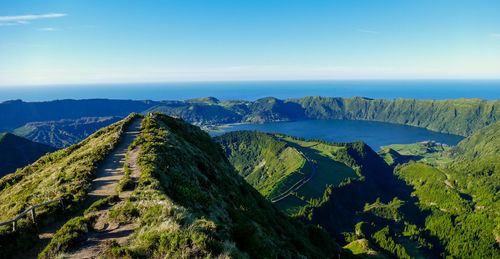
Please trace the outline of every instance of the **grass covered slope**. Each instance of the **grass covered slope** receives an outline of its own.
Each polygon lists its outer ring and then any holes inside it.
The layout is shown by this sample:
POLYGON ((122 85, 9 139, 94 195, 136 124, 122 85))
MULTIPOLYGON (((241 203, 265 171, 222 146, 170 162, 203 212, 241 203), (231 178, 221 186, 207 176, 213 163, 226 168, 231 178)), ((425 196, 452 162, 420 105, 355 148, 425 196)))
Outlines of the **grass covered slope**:
POLYGON ((55 148, 42 144, 30 141, 30 140, 16 136, 8 132, 0 134, 0 178, 7 174, 14 172, 17 168, 21 168, 35 161, 42 156, 49 152, 52 152, 56 150, 55 148))
POLYGON ((284 192, 301 179, 310 174, 310 166, 300 151, 273 135, 254 131, 240 131, 236 132, 231 132, 213 139, 222 145, 227 156, 240 175, 263 195, 268 198, 272 198, 277 196, 284 192))
MULTIPOLYGON (((85 140, 68 148, 45 155, 32 164, 0 179, 0 221, 6 221, 12 219, 30 206, 57 199, 63 199, 65 213, 77 212, 85 199, 87 191, 91 185, 94 172, 100 163, 119 141, 123 128, 135 117, 132 115, 123 120, 98 131, 85 140)), ((38 238, 33 224, 27 216, 18 222, 19 226, 17 232, 12 232, 12 227, 8 225, 0 227, 0 239, 1 249, 6 256, 15 249, 21 249, 31 246, 38 238)), ((61 206, 58 202, 37 209, 37 221, 40 227, 55 220, 62 215, 61 206)))
POLYGON ((435 167, 418 163, 411 163, 397 168, 396 173, 416 190, 412 193, 417 197, 421 206, 431 211, 425 222, 425 228, 438 237, 447 254, 461 258, 495 258, 500 256, 499 244, 500 240, 500 163, 500 123, 496 123, 480 130, 473 135, 463 140, 453 149, 455 156, 452 162, 443 167, 435 167))
POLYGON ((448 146, 445 144, 437 143, 433 141, 425 141, 412 144, 394 144, 386 146, 382 146, 380 151, 377 152, 389 165, 394 166, 406 163, 412 160, 434 165, 444 165, 450 163, 452 160, 452 147, 448 146))
POLYGON ((115 256, 126 256, 150 258, 179 257, 209 257, 226 256, 240 258, 273 258, 277 257, 294 258, 301 256, 316 258, 336 257, 342 251, 324 232, 316 227, 304 225, 283 215, 241 178, 227 160, 221 148, 204 131, 181 120, 159 114, 154 114, 143 119, 141 134, 134 144, 142 146, 139 161, 141 173, 138 185, 127 202, 113 207, 110 214, 111 220, 126 222, 138 222, 139 226, 130 237, 127 244, 110 246, 110 253, 115 256))
MULTIPOLYGON (((447 153, 448 162, 442 163, 404 162, 395 168, 395 175, 381 174, 377 177, 373 174, 369 174, 361 181, 354 181, 335 188, 331 188, 320 203, 308 205, 299 213, 299 217, 314 224, 319 224, 335 236, 338 243, 357 253, 360 247, 355 242, 366 239, 373 245, 375 250, 390 255, 402 258, 435 257, 472 258, 498 258, 500 254, 500 211, 500 178, 500 154, 498 150, 500 143, 500 123, 498 122, 478 131, 473 135, 465 139, 455 147, 441 150, 439 146, 415 145, 393 146, 403 152, 409 152, 425 158, 426 154, 419 154, 431 148, 437 153, 447 153)), ((399 159, 393 151, 384 153, 387 159, 399 159)), ((382 168, 374 163, 367 168, 382 168)))
POLYGON ((291 193, 292 197, 281 200, 276 203, 279 208, 285 211, 299 208, 306 204, 312 199, 321 199, 328 185, 337 185, 348 178, 357 179, 356 169, 346 165, 340 156, 349 144, 335 143, 313 140, 308 141, 278 133, 266 133, 255 131, 235 131, 214 138, 215 141, 221 144, 229 160, 245 179, 249 183, 268 199, 272 199, 287 193, 306 179, 307 181, 296 190, 291 193))
POLYGON ((483 128, 475 134, 461 141, 456 147, 453 151, 458 155, 460 160, 464 160, 478 158, 482 160, 493 157, 497 157, 500 153, 500 122, 485 127, 483 128))
POLYGON ((497 121, 500 116, 500 100, 491 101, 476 99, 432 100, 398 99, 394 100, 374 99, 355 97, 350 98, 313 96, 296 99, 290 99, 282 100, 271 97, 264 98, 254 101, 237 100, 233 101, 221 101, 211 97, 179 101, 145 101, 123 100, 94 99, 84 100, 59 100, 47 102, 25 102, 17 100, 0 103, 0 130, 11 130, 22 126, 29 122, 54 121, 65 119, 76 119, 84 117, 125 116, 131 112, 141 112, 145 114, 155 111, 182 118, 191 123, 210 128, 214 126, 231 123, 260 123, 284 121, 294 121, 310 119, 335 119, 379 121, 402 124, 426 128, 435 131, 464 136, 468 136, 480 129, 497 121))
POLYGON ((15 134, 37 142, 42 143, 59 148, 64 148, 77 143, 86 138, 98 130, 122 119, 124 117, 87 117, 76 119, 65 119, 57 121, 31 122, 21 127, 14 130, 13 133, 15 134))
POLYGON ((477 99, 435 100, 396 99, 392 101, 381 99, 372 99, 356 97, 350 98, 309 97, 305 97, 300 99, 290 99, 289 102, 294 102, 298 103, 305 109, 305 113, 308 118, 321 119, 338 119, 361 120, 370 120, 402 124, 426 128, 435 131, 459 135, 463 136, 467 136, 486 126, 495 122, 500 118, 500 100, 492 101, 477 99))
POLYGON ((432 100, 398 99, 394 100, 374 99, 355 97, 350 98, 313 96, 295 99, 280 100, 272 97, 264 98, 254 101, 220 101, 214 98, 204 98, 179 102, 165 102, 147 111, 157 111, 172 115, 179 116, 190 122, 200 125, 216 125, 239 122, 252 123, 260 123, 284 121, 293 121, 309 119, 332 119, 377 121, 394 123, 426 128, 430 130, 464 136, 468 136, 480 129, 497 121, 500 117, 500 101, 490 101, 478 99, 432 100))

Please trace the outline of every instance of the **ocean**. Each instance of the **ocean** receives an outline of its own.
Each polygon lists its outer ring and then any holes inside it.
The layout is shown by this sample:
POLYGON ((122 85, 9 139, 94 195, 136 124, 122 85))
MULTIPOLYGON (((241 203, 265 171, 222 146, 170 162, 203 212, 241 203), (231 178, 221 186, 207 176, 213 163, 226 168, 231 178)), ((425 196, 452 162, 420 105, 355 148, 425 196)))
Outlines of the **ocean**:
POLYGON ((211 96, 223 100, 253 100, 271 96, 282 99, 310 96, 347 97, 358 96, 372 98, 392 99, 399 98, 424 99, 435 99, 480 98, 488 100, 500 100, 500 80, 334 80, 332 81, 258 81, 224 82, 200 82, 166 83, 79 85, 59 85, 12 87, 0 87, 0 102, 8 100, 19 99, 26 101, 45 101, 59 99, 79 99, 100 98, 146 100, 181 100, 211 96))

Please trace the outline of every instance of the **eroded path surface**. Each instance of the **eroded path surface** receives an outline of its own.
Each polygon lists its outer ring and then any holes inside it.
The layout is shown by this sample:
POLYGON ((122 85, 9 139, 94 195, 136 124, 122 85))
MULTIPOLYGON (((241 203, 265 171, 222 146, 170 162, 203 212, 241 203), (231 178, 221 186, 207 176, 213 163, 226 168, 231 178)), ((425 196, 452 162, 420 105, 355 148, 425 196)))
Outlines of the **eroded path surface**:
MULTIPOLYGON (((139 225, 135 223, 123 224, 109 223, 106 221, 109 208, 94 213, 98 218, 93 231, 89 233, 86 241, 69 257, 73 258, 104 258, 108 242, 115 241, 120 244, 126 243, 129 237, 139 225)), ((95 200, 115 194, 118 183, 122 178, 124 174, 125 155, 129 146, 131 142, 125 147, 125 154, 120 153, 118 147, 116 154, 110 157, 115 157, 110 167, 103 167, 102 176, 94 180, 96 188, 91 194, 95 200), (115 161, 119 161, 120 168, 112 169, 115 161)), ((140 145, 129 151, 127 165, 129 169, 130 175, 133 185, 136 185, 141 173, 137 161, 140 151, 140 145)), ((121 192, 119 196, 120 202, 124 202, 132 194, 131 190, 121 192)), ((133 141, 139 132, 131 131, 130 134, 134 136, 132 140, 133 141)))
POLYGON ((92 186, 88 194, 88 197, 84 207, 87 208, 99 199, 105 198, 116 193, 116 188, 119 182, 122 178, 124 174, 125 157, 129 147, 140 132, 140 125, 143 119, 136 119, 131 123, 123 134, 122 139, 116 148, 112 152, 103 162, 97 171, 96 176, 92 183, 92 186))
MULTIPOLYGON (((96 172, 96 175, 89 192, 88 197, 84 204, 84 208, 80 214, 97 200, 107 197, 116 193, 116 188, 124 173, 125 156, 130 146, 140 132, 140 126, 143 118, 138 118, 133 121, 125 130, 120 142, 111 153, 108 157, 106 157, 96 172)), ((19 255, 22 258, 37 258, 37 256, 50 242, 55 233, 66 223, 67 219, 61 219, 40 229, 39 234, 40 241, 31 249, 19 255)))
MULTIPOLYGON (((124 224, 108 223, 106 219, 109 208, 93 213, 99 216, 94 226, 94 231, 90 232, 86 241, 82 244, 80 248, 70 255, 71 258, 104 258, 108 242, 115 241, 121 245, 126 243, 129 235, 133 233, 138 226, 138 224, 134 223, 124 224)), ((140 175, 139 167, 137 161, 140 151, 140 146, 137 146, 129 152, 129 156, 127 161, 130 172, 130 177, 134 185, 136 185, 140 175)), ((131 195, 132 191, 130 190, 121 192, 119 196, 120 200, 119 202, 124 202, 131 195)))

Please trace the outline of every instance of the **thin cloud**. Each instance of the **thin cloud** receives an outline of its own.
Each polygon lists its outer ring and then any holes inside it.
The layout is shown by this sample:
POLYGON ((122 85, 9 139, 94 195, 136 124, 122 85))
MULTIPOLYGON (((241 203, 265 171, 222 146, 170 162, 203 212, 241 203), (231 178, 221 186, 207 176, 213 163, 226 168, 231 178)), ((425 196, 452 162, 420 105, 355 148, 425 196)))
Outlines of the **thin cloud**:
POLYGON ((379 32, 377 31, 369 30, 361 29, 356 30, 359 32, 371 34, 379 34, 379 32))
POLYGON ((54 18, 67 16, 67 14, 55 13, 49 13, 51 14, 32 15, 9 16, 0 16, 0 21, 4 22, 15 21, 21 21, 32 20, 48 18, 54 18))
POLYGON ((0 26, 11 26, 20 25, 18 23, 0 23, 0 26))
POLYGON ((58 29, 51 27, 47 27, 38 29, 40 31, 58 31, 58 29))
POLYGON ((12 22, 0 22, 0 26, 13 26, 23 24, 29 24, 29 22, 27 21, 16 21, 12 22))
POLYGON ((0 26, 12 26, 28 24, 30 23, 29 20, 33 20, 49 18, 55 18, 67 16, 67 14, 57 13, 49 13, 51 14, 31 15, 7 16, 0 16, 0 26))

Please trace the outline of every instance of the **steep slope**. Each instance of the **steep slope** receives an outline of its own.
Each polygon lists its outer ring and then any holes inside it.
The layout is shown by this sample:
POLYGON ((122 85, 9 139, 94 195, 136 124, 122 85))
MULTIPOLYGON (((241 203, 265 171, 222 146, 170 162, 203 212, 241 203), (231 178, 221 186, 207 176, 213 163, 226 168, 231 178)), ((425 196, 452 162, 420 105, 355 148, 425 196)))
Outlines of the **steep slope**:
POLYGON ((29 122, 50 121, 65 119, 76 119, 84 117, 125 116, 131 112, 162 112, 169 115, 181 117, 187 121, 196 125, 209 126, 240 122, 253 123, 260 123, 282 121, 293 121, 309 119, 327 119, 370 120, 402 124, 425 128, 440 132, 468 136, 485 126, 495 123, 500 116, 500 100, 490 101, 478 99, 432 100, 397 99, 392 101, 382 99, 326 97, 315 96, 298 99, 280 100, 272 97, 264 98, 254 101, 220 101, 213 97, 179 101, 144 101, 122 100, 93 99, 85 100, 61 100, 46 102, 25 102, 17 100, 0 103, 0 130, 11 130, 22 126, 29 122))
POLYGON ((419 163, 410 163, 396 169, 396 174, 414 188, 413 195, 419 198, 419 206, 430 211, 423 226, 432 234, 437 236, 446 253, 458 258, 495 258, 500 256, 500 227, 499 202, 500 194, 500 137, 500 122, 480 130, 476 133, 460 142, 455 149, 455 159, 449 164, 442 167, 434 167, 419 163))
POLYGON ((61 218, 81 211, 87 197, 87 193, 91 188, 95 172, 99 165, 120 142, 124 128, 138 116, 132 115, 123 120, 98 131, 85 140, 68 148, 43 156, 34 163, 14 173, 0 179, 0 221, 6 221, 13 218, 30 206, 57 199, 62 199, 62 204, 56 203, 41 207, 36 210, 37 218, 37 228, 28 217, 25 217, 18 221, 18 228, 14 232, 9 224, 0 227, 0 243, 2 251, 1 256, 7 257, 14 252, 32 246, 38 239, 37 229, 42 228, 61 218))
POLYGON ((317 140, 306 140, 276 133, 266 133, 255 131, 239 131, 224 134, 213 139, 221 144, 229 160, 246 181, 259 191, 264 196, 275 203, 279 209, 288 214, 293 214, 297 212, 304 206, 313 200, 321 199, 328 185, 336 185, 348 179, 357 179, 360 175, 357 166, 351 167, 352 163, 347 161, 349 156, 344 153, 354 144, 338 143, 333 143, 317 140))
POLYGON ((14 172, 17 168, 21 168, 35 161, 42 156, 49 152, 52 152, 56 150, 56 148, 42 144, 30 141, 30 140, 16 136, 8 132, 0 134, 0 178, 7 174, 14 172))
POLYGON ((300 99, 290 99, 286 101, 299 103, 305 109, 305 113, 308 118, 321 119, 335 119, 368 120, 388 122, 427 128, 428 129, 445 133, 467 136, 486 126, 495 122, 500 118, 500 100, 492 101, 477 99, 433 100, 397 99, 392 101, 380 99, 376 100, 358 97, 348 98, 310 97, 305 97, 300 99))
POLYGON ((333 243, 324 232, 312 226, 306 227, 300 223, 289 219, 277 210, 239 177, 225 158, 220 147, 213 142, 207 134, 181 120, 158 114, 144 118, 141 135, 134 145, 141 145, 139 160, 141 172, 138 184, 128 201, 112 206, 107 220, 124 224, 134 222, 140 225, 125 243, 112 243, 108 248, 108 254, 115 256, 152 257, 204 257, 208 256, 251 257, 256 258, 281 256, 287 258, 296 257, 301 254, 310 257, 328 257, 340 252, 340 248, 333 243))
MULTIPOLYGON (((445 245, 448 252, 457 257, 500 257, 500 211, 500 123, 497 122, 480 130, 476 133, 460 142, 455 149, 455 160, 445 167, 428 169, 433 171, 442 178, 436 176, 430 181, 415 186, 416 192, 422 192, 418 196, 422 203, 428 203, 433 202, 434 206, 430 206, 433 212, 426 222, 426 227, 438 236, 445 245), (440 190, 453 193, 455 195, 441 195, 437 193, 430 195, 426 191, 434 186, 439 186, 440 190)), ((409 175, 415 174, 414 164, 400 169, 397 173, 408 182, 409 175)))
POLYGON ((244 118, 244 122, 257 123, 300 120, 306 119, 304 111, 300 105, 293 102, 289 102, 281 100, 271 97, 259 99, 253 102, 248 105, 249 109, 249 113, 244 118))
POLYGON ((468 136, 480 129, 497 121, 500 116, 500 100, 490 101, 478 99, 432 100, 398 99, 394 100, 374 99, 356 97, 348 98, 315 96, 295 99, 280 100, 272 97, 264 98, 252 102, 246 101, 220 101, 212 99, 205 99, 194 102, 190 100, 182 102, 172 102, 162 104, 149 110, 180 116, 188 121, 202 125, 217 125, 236 122, 261 123, 283 121, 294 121, 308 119, 368 120, 394 123, 426 128, 430 130, 464 136, 468 136), (186 110, 196 102, 196 109, 200 111, 181 114, 175 110, 179 107, 186 110), (204 112, 206 111, 218 109, 219 114, 231 114, 217 117, 204 112))
POLYGON ((310 174, 310 168, 304 156, 295 148, 273 135, 259 132, 241 131, 243 132, 231 132, 213 139, 223 146, 226 155, 240 175, 263 195, 268 198, 272 198, 282 193, 308 174, 310 174))
POLYGON ((342 245, 366 238, 384 252, 399 257, 439 257, 450 256, 458 258, 496 258, 500 256, 499 242, 500 238, 499 218, 499 192, 500 188, 499 169, 500 154, 498 150, 500 143, 499 122, 480 130, 460 143, 455 150, 455 155, 451 161, 441 166, 412 162, 395 167, 395 174, 399 179, 388 180, 389 185, 379 185, 379 178, 367 177, 362 181, 355 181, 330 190, 321 203, 308 206, 298 215, 302 219, 324 227, 337 237, 337 241, 342 245), (340 231, 346 232, 339 236, 340 231))
POLYGON ((480 130, 475 134, 461 141, 456 147, 454 151, 459 157, 461 159, 473 159, 475 158, 486 159, 490 157, 497 157, 500 153, 500 123, 495 123, 485 127, 480 130))
POLYGON ((203 125, 222 124, 238 122, 241 120, 241 116, 233 111, 227 109, 218 105, 218 102, 214 103, 210 102, 209 104, 196 100, 190 100, 183 102, 172 102, 168 105, 160 105, 152 107, 144 112, 145 114, 151 112, 162 112, 162 113, 183 118, 192 123, 199 125, 203 125))
POLYGON ((434 141, 425 141, 412 144, 394 144, 386 146, 382 146, 380 151, 377 152, 388 164, 394 167, 400 164, 406 163, 412 160, 434 165, 444 165, 450 163, 453 157, 452 152, 453 148, 445 144, 438 143, 434 141))
MULTIPOLYGON (((229 159, 244 176, 246 172, 254 172, 254 168, 261 168, 268 179, 273 179, 273 175, 281 173, 264 168, 261 158, 272 159, 273 168, 285 168, 294 164, 293 160, 280 159, 280 153, 288 147, 293 148, 299 153, 311 158, 317 165, 317 170, 324 169, 321 173, 334 176, 338 173, 337 167, 326 166, 325 161, 339 162, 356 173, 352 177, 344 176, 339 181, 325 186, 326 181, 312 181, 319 175, 315 175, 304 187, 313 185, 321 191, 320 195, 301 200, 308 188, 299 189, 293 192, 291 197, 275 203, 282 211, 295 214, 301 220, 322 226, 342 245, 356 254, 363 254, 367 256, 410 258, 419 257, 432 258, 446 251, 436 233, 426 229, 426 219, 430 219, 428 210, 420 208, 431 203, 443 209, 463 213, 467 211, 467 204, 455 203, 461 199, 461 193, 446 188, 446 175, 435 169, 416 168, 411 179, 409 175, 404 179, 414 181, 407 183, 392 174, 392 170, 372 149, 362 142, 348 143, 332 143, 319 140, 303 140, 284 135, 245 131, 230 133, 214 138, 223 146, 229 159), (419 183, 438 182, 442 185, 429 185, 429 189, 418 190, 419 183), (441 200, 425 199, 439 193, 441 200), (421 199, 421 205, 416 206, 419 200, 411 196, 412 192, 421 199), (290 204, 298 203, 297 209, 290 211, 290 204)), ((434 143, 424 143, 419 147, 436 148, 434 143)), ((278 182, 269 182, 269 187, 278 186, 278 182)))
POLYGON ((98 130, 122 119, 123 117, 113 116, 115 117, 87 117, 76 119, 65 119, 57 121, 30 122, 21 127, 14 130, 14 134, 24 137, 37 142, 42 143, 59 148, 64 148, 77 143, 86 138, 98 130))
MULTIPOLYGON (((98 174, 93 182, 95 170, 107 165, 107 159, 117 160, 113 155, 123 143, 118 141, 124 126, 128 127, 135 117, 130 117, 98 131, 81 143, 48 155, 19 172, 0 180, 0 210, 7 212, 0 216, 0 220, 9 219, 30 205, 62 197, 64 202, 64 215, 73 217, 58 230, 39 258, 53 258, 62 253, 73 257, 90 256, 156 258, 187 257, 202 257, 273 258, 277 257, 294 258, 305 256, 310 258, 345 257, 350 256, 330 239, 326 233, 318 227, 305 225, 283 215, 240 177, 224 156, 221 148, 211 140, 210 136, 196 127, 174 118, 159 114, 150 114, 143 119, 140 134, 129 148, 124 176, 118 185, 113 185, 119 195, 111 195, 94 203, 82 214, 95 190, 95 181, 101 181, 98 174)), ((36 241, 37 228, 28 217, 20 221, 14 233, 9 225, 0 227, 1 257, 8 257, 13 251, 29 247, 36 241)), ((61 217, 61 204, 42 206, 37 212, 37 222, 40 228, 61 217)), ((103 179, 102 184, 108 184, 110 179, 103 179)))

